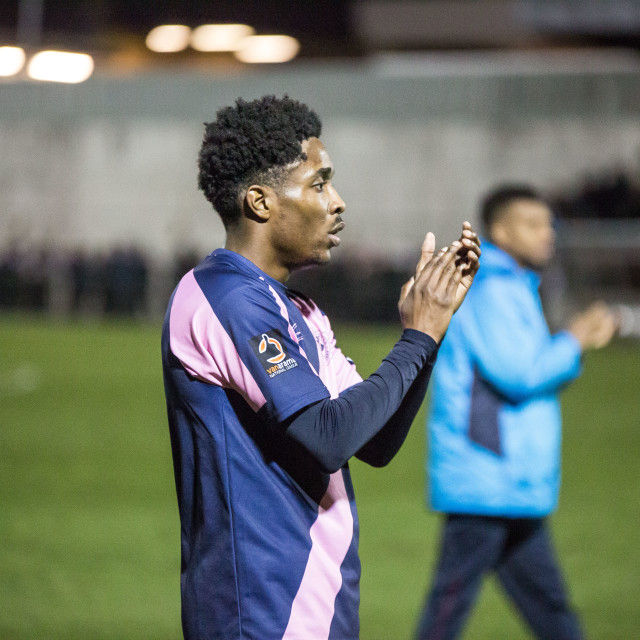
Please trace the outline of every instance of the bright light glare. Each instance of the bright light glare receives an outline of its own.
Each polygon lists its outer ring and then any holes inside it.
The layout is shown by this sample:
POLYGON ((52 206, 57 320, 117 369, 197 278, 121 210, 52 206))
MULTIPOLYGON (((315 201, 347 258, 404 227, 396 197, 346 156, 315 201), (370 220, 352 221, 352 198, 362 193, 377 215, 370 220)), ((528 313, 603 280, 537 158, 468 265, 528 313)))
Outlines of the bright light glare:
POLYGON ((21 70, 24 65, 26 56, 24 51, 21 47, 5 46, 0 46, 0 76, 12 76, 17 74, 21 70))
POLYGON ((250 63, 280 63, 289 61, 296 56, 300 48, 298 40, 290 36, 278 35, 265 35, 263 36, 249 36, 242 41, 240 48, 235 54, 237 58, 243 62, 250 63))
POLYGON ((94 71, 94 60, 89 54, 55 51, 41 51, 33 56, 28 63, 27 73, 30 78, 38 80, 69 83, 79 83, 88 79, 94 71))
POLYGON ((169 53, 182 51, 188 47, 191 30, 188 26, 174 24, 176 25, 163 25, 156 27, 150 31, 146 38, 146 45, 151 51, 162 53, 169 53))
POLYGON ((216 52, 237 51, 242 40, 254 33, 254 29, 248 25, 240 24, 206 24, 198 27, 194 30, 191 36, 191 46, 195 49, 202 52, 216 52))

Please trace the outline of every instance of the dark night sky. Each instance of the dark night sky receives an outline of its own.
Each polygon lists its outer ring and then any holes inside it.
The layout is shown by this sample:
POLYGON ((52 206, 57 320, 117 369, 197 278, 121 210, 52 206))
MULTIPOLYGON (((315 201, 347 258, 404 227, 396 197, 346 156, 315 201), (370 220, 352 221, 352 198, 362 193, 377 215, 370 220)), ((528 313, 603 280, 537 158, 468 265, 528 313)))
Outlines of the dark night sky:
MULTIPOLYGON (((241 22, 253 26, 258 34, 281 33, 297 37, 302 42, 302 55, 359 55, 362 51, 357 32, 351 23, 351 7, 357 0, 167 0, 159 1, 141 0, 1 0, 0 5, 0 38, 7 44, 17 43, 17 27, 19 7, 43 7, 41 41, 35 44, 50 46, 73 43, 85 47, 97 49, 112 47, 114 40, 132 35, 142 40, 151 28, 165 23, 181 23, 193 27, 207 23, 241 22)), ((573 14, 581 6, 567 0, 549 0, 538 5, 522 0, 523 6, 533 7, 537 26, 552 43, 587 46, 627 46, 640 49, 640 0, 635 0, 632 6, 634 19, 623 30, 615 3, 607 0, 589 5, 593 11, 573 14), (559 30, 544 23, 558 13, 551 10, 557 6, 565 9, 568 16, 582 14, 582 20, 564 22, 559 30), (612 21, 602 21, 609 14, 612 21)))
MULTIPOLYGON (((145 33, 157 24, 178 22, 194 26, 205 23, 220 22, 241 22, 250 24, 263 33, 278 31, 292 35, 311 36, 322 34, 331 39, 347 37, 349 30, 348 21, 349 3, 344 0, 298 0, 293 1, 275 0, 195 0, 166 0, 162 2, 143 0, 94 0, 90 2, 81 2, 77 0, 51 0, 43 3, 43 31, 70 31, 90 34, 102 30, 128 30, 145 33)), ((0 5, 0 25, 5 32, 16 28, 19 0, 4 0, 0 5)), ((32 0, 23 0, 24 6, 28 5, 32 0)))

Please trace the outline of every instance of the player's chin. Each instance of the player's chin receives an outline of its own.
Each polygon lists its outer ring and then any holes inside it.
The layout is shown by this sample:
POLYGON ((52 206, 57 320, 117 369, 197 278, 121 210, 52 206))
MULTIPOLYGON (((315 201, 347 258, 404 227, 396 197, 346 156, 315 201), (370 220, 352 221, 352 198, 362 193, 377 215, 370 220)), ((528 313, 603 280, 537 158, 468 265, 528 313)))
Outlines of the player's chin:
POLYGON ((539 255, 531 257, 528 261, 523 262, 527 266, 535 270, 539 270, 540 271, 546 268, 550 264, 552 257, 551 255, 539 255))
POLYGON ((326 264, 330 262, 332 257, 332 251, 337 245, 330 241, 325 243, 326 242, 319 243, 316 247, 314 254, 317 264, 326 264))
POLYGON ((553 247, 549 247, 541 252, 537 257, 536 255, 536 261, 539 268, 543 268, 549 265, 552 260, 554 255, 554 251, 553 247))
POLYGON ((305 269, 329 264, 331 260, 331 254, 329 249, 324 250, 315 252, 312 256, 307 257, 304 261, 300 261, 295 268, 298 269, 305 269))
POLYGON ((330 248, 317 253, 317 254, 315 263, 320 266, 330 263, 332 258, 330 248))

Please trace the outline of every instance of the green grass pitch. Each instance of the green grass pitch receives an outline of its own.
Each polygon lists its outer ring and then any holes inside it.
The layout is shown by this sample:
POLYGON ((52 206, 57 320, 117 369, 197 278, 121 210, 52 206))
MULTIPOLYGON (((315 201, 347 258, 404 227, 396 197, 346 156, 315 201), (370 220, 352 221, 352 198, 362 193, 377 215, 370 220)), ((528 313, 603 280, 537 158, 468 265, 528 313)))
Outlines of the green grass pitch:
MULTIPOLYGON (((14 640, 53 639, 174 640, 181 637, 179 603, 179 526, 160 368, 159 326, 119 322, 55 323, 40 317, 4 315, 0 320, 0 638, 14 640)), ((589 639, 628 640, 638 636, 640 572, 640 419, 640 344, 618 341, 603 351, 587 355, 584 376, 564 393, 564 475, 560 509, 552 521, 558 550, 589 639)), ((361 640, 409 640, 435 560, 439 519, 424 508, 424 408, 401 452, 387 468, 378 471, 354 461, 352 468, 361 521, 362 595, 361 593, 361 640)), ((531 636, 490 578, 466 629, 464 640, 526 640, 531 636)), ((363 376, 372 372, 400 333, 396 327, 337 327, 338 345, 356 361, 363 376)))

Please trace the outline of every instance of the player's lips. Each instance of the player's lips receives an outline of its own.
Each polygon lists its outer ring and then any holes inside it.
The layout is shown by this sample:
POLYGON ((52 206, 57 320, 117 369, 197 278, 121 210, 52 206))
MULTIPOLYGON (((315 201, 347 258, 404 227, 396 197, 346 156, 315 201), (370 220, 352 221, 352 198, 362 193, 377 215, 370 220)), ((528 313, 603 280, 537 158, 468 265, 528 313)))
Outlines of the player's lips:
POLYGON ((345 227, 345 223, 341 221, 331 230, 329 234, 329 238, 331 243, 334 247, 340 245, 340 238, 336 235, 345 227))

